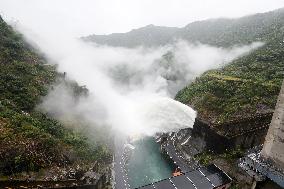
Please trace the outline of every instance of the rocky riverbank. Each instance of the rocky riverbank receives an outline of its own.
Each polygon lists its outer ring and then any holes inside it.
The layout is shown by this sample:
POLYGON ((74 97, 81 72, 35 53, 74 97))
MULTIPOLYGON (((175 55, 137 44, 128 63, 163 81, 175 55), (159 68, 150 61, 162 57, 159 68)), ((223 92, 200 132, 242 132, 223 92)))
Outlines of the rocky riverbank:
POLYGON ((2 176, 0 179, 0 188, 10 187, 13 188, 20 187, 20 186, 32 188, 36 186, 49 187, 67 187, 92 186, 99 189, 104 189, 111 188, 111 169, 109 165, 104 164, 97 162, 91 164, 87 164, 82 162, 76 164, 63 167, 54 166, 48 169, 42 169, 38 172, 24 172, 20 173, 7 177, 2 176))

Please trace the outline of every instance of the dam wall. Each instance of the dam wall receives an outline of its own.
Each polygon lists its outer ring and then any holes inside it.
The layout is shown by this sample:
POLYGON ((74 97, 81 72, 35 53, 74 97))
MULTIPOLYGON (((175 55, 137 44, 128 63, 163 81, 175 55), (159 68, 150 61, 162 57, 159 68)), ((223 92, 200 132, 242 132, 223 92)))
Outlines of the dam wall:
POLYGON ((265 142, 263 148, 261 152, 261 156, 267 159, 272 161, 274 165, 281 167, 284 171, 284 82, 283 80, 282 87, 280 93, 278 97, 276 108, 267 134, 265 140, 265 142))

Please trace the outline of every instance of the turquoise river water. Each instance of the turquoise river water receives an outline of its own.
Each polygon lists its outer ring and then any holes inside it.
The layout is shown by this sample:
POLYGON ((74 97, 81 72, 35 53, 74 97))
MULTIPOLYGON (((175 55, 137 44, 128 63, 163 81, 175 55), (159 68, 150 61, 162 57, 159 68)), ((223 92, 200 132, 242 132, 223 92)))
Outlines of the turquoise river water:
POLYGON ((135 148, 133 151, 129 161, 128 167, 128 171, 129 183, 132 189, 134 188, 145 185, 167 178, 171 176, 174 168, 165 158, 161 153, 159 144, 155 142, 154 138, 148 137, 137 141, 133 144, 135 148))

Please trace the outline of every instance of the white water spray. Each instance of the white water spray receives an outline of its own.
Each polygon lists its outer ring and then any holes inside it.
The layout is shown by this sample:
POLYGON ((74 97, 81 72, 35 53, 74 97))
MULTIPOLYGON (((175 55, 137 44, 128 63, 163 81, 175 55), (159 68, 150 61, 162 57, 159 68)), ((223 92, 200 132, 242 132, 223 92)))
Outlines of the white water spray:
POLYGON ((194 45, 183 42, 179 42, 171 46, 155 48, 149 48, 141 47, 133 49, 111 47, 87 44, 74 38, 70 29, 52 25, 54 17, 50 14, 50 23, 45 23, 39 27, 41 21, 36 18, 30 23, 30 19, 24 20, 17 25, 17 29, 24 34, 28 41, 36 45, 47 56, 50 61, 58 64, 59 71, 63 72, 67 72, 68 77, 75 80, 81 85, 86 85, 90 92, 90 96, 74 103, 69 93, 64 86, 60 85, 55 87, 44 100, 41 106, 43 110, 53 113, 57 118, 77 116, 87 121, 96 127, 107 125, 111 125, 113 129, 117 132, 125 133, 129 135, 153 135, 158 132, 169 132, 176 131, 183 128, 192 127, 197 113, 189 107, 171 99, 179 89, 195 79, 195 78, 206 70, 219 67, 261 45, 261 43, 253 43, 250 45, 237 47, 226 49, 214 47, 202 44, 194 45), (175 55, 170 62, 163 60, 162 56, 170 51, 175 55))

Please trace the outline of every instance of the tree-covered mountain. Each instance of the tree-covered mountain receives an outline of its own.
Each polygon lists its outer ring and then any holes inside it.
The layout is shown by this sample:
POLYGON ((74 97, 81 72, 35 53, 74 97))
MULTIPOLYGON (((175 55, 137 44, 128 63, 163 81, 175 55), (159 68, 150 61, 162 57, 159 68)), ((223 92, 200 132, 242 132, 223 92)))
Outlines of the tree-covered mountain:
MULTIPOLYGON (((98 160, 105 160, 109 157, 109 153, 105 146, 103 145, 90 142, 81 132, 66 128, 58 121, 52 118, 48 114, 43 113, 36 109, 36 105, 41 102, 42 97, 46 95, 51 86, 63 78, 63 74, 56 72, 56 67, 51 65, 46 64, 45 59, 41 56, 30 46, 26 43, 21 35, 16 32, 0 18, 0 180, 10 177, 15 178, 22 172, 33 172, 47 169, 56 168, 53 172, 51 176, 41 175, 46 179, 53 177, 57 177, 60 168, 75 167, 83 162, 87 165, 92 164, 98 160)), ((65 84, 71 88, 74 92, 74 97, 85 94, 85 88, 79 86, 75 82, 65 81, 65 84)), ((66 171, 63 179, 67 179, 68 170, 66 171)))
POLYGON ((170 27, 157 26, 151 25, 149 25, 138 29, 134 29, 127 33, 116 33, 108 35, 93 35, 82 38, 86 41, 91 41, 95 42, 99 44, 105 44, 113 46, 135 47, 138 46, 142 45, 147 46, 154 46, 165 45, 171 42, 172 37, 179 29, 180 28, 170 27))
MULTIPOLYGON (((227 23, 223 28, 229 28, 227 32, 209 32, 207 36, 207 40, 209 44, 220 46, 231 46, 237 44, 244 44, 248 42, 261 41, 265 43, 263 46, 247 55, 239 58, 235 60, 228 65, 216 70, 211 70, 203 74, 192 83, 178 93, 176 99, 182 102, 190 105, 194 107, 198 110, 199 116, 213 123, 220 123, 240 118, 273 111, 275 106, 276 102, 284 76, 284 9, 280 9, 272 12, 241 18, 231 23, 227 23)), ((206 42, 205 38, 200 42, 206 42)))
POLYGON ((192 42, 196 42, 196 41, 207 44, 224 47, 240 44, 245 44, 250 43, 254 41, 265 41, 274 37, 279 31, 283 31, 284 17, 284 8, 265 13, 261 13, 249 16, 233 19, 214 19, 196 22, 189 24, 180 31, 177 36, 181 38, 192 42))
POLYGON ((208 71, 196 79, 197 80, 178 92, 176 99, 195 108, 198 112, 198 116, 213 123, 220 123, 258 114, 271 112, 274 110, 276 102, 284 76, 284 53, 283 32, 276 41, 276 39, 268 42, 262 47, 258 49, 246 56, 237 59, 220 69, 208 71))
POLYGON ((247 16, 241 18, 229 19, 224 18, 216 19, 212 19, 201 21, 197 21, 189 24, 184 27, 180 28, 156 26, 152 25, 136 29, 126 33, 116 33, 108 35, 92 35, 82 38, 85 40, 94 42, 100 44, 104 44, 112 46, 132 47, 144 45, 145 46, 158 46, 167 44, 173 42, 178 39, 182 39, 191 42, 199 42, 219 46, 229 46, 239 44, 246 44, 255 41, 260 41, 265 40, 269 37, 273 37, 273 32, 270 31, 278 32, 279 30, 283 30, 284 14, 284 8, 273 11, 247 16))
POLYGON ((176 99, 195 108, 198 112, 199 116, 211 122, 220 123, 241 117, 253 115, 257 113, 263 113, 273 111, 284 75, 284 8, 273 11, 252 15, 234 19, 226 19, 224 18, 193 22, 182 28, 172 28, 152 26, 139 29, 123 34, 115 34, 104 36, 99 36, 93 35, 84 38, 85 40, 107 45, 116 46, 130 47, 143 45, 148 46, 156 46, 171 43, 178 39, 182 39, 194 43, 202 43, 220 47, 225 47, 229 48, 233 46, 248 44, 257 41, 265 42, 263 46, 247 55, 237 59, 220 69, 208 71, 202 75, 178 93, 176 99), (151 36, 153 31, 158 32, 164 37, 164 41, 159 41, 163 38, 149 38, 145 44, 142 38, 136 38, 136 36, 151 36))

